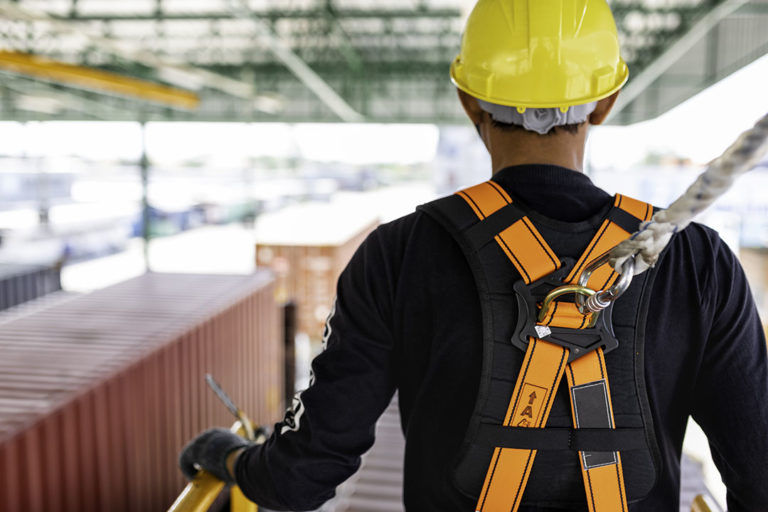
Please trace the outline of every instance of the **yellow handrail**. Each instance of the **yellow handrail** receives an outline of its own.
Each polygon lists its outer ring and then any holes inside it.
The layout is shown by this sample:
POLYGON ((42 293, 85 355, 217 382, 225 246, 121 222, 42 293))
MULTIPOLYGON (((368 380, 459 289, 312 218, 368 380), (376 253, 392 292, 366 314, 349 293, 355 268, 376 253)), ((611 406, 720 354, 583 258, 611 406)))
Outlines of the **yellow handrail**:
POLYGON ((697 495, 692 503, 691 508, 691 512, 712 512, 712 511, 703 495, 697 495))
MULTIPOLYGON (((185 488, 171 506, 167 512, 207 512, 224 488, 226 484, 209 473, 201 470, 185 488)), ((232 486, 230 497, 230 512, 257 512, 258 508, 255 504, 246 498, 237 486, 232 486)), ((246 429, 239 419, 233 425, 230 430, 238 435, 246 436, 246 429)))

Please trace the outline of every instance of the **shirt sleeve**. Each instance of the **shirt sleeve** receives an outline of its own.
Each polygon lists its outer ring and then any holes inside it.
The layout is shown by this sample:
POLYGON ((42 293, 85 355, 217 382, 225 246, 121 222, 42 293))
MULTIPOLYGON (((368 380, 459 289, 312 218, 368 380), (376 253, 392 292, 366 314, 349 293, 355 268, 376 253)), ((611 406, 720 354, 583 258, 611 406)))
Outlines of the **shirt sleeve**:
POLYGON ((275 426, 275 431, 265 444, 249 448, 238 458, 235 470, 237 482, 247 497, 261 506, 277 510, 303 511, 315 509, 335 495, 335 488, 358 469, 361 455, 373 445, 375 423, 392 399, 395 387, 392 365, 391 299, 393 295, 391 288, 395 278, 382 249, 380 230, 376 230, 359 248, 339 279, 336 298, 323 335, 323 351, 313 361, 309 388, 298 394, 283 420, 275 426))
POLYGON ((706 289, 713 299, 702 307, 713 319, 697 381, 693 416, 708 436, 714 461, 727 488, 728 509, 732 512, 748 511, 752 512, 768 510, 768 406, 768 359, 765 336, 746 277, 741 266, 732 252, 721 242, 717 252, 709 285, 706 289))

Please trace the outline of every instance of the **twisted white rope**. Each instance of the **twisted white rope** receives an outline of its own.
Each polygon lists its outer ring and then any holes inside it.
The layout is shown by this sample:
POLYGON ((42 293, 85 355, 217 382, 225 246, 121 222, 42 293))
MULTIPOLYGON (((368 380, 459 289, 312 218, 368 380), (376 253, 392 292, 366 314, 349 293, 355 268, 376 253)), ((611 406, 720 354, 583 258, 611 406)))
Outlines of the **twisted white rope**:
POLYGON ((644 222, 630 238, 616 246, 610 253, 609 264, 618 271, 628 258, 635 256, 635 275, 640 274, 655 264, 659 256, 674 234, 682 230, 697 216, 728 190, 738 176, 754 168, 761 158, 768 150, 768 113, 756 123, 753 128, 741 134, 735 142, 701 174, 682 196, 675 201, 665 210, 657 212, 650 221, 644 222))

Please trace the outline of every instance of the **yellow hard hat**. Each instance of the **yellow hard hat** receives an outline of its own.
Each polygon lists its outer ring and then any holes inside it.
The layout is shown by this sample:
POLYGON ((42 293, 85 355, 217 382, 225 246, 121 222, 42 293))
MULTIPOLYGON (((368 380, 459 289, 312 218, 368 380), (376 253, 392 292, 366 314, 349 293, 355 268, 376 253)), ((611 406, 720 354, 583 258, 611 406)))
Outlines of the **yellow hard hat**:
POLYGON ((593 102, 609 96, 621 88, 628 79, 628 69, 620 54, 617 31, 611 11, 605 0, 479 0, 469 17, 462 40, 461 51, 450 67, 451 79, 456 86, 472 96, 495 104, 527 108, 558 108, 565 110, 570 106, 593 102))

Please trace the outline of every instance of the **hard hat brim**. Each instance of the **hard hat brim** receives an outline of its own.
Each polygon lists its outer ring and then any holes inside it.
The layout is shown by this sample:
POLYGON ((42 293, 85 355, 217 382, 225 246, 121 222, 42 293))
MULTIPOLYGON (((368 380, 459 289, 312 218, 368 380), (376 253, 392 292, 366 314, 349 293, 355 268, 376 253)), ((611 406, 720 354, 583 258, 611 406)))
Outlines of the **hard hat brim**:
POLYGON ((452 63, 450 69, 450 75, 451 81, 457 88, 474 97, 488 102, 500 105, 525 108, 564 108, 598 101, 610 96, 623 87, 629 79, 629 70, 623 60, 620 61, 622 65, 623 71, 614 86, 597 95, 570 99, 568 101, 554 102, 544 102, 516 100, 505 98, 486 95, 481 92, 470 87, 466 82, 460 71, 458 71, 460 56, 457 56, 452 63))

